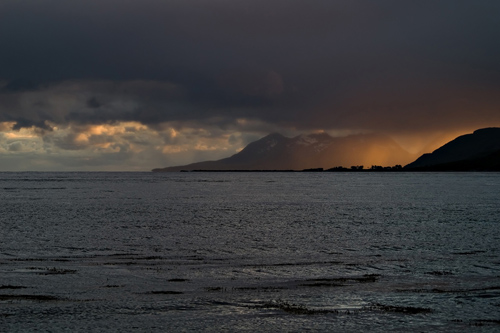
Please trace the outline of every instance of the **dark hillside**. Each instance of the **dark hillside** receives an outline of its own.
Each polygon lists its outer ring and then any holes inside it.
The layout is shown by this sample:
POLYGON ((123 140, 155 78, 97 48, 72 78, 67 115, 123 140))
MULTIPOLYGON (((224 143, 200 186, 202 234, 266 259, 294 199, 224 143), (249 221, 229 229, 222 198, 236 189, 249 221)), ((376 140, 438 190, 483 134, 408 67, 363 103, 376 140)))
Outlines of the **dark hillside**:
POLYGON ((498 163, 500 148, 500 128, 487 128, 477 130, 471 134, 461 136, 453 140, 436 150, 432 153, 423 155, 415 161, 405 166, 405 169, 412 170, 455 170, 459 171, 478 170, 498 170, 498 163))

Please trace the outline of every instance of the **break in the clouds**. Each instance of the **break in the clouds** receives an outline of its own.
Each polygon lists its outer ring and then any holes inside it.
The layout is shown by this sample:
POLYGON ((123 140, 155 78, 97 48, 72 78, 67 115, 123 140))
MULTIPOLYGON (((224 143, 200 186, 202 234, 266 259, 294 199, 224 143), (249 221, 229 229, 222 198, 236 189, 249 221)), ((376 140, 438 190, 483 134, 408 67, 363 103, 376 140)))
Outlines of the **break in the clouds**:
POLYGON ((43 1, 3 0, 0 4, 0 148, 2 170, 147 170, 153 167, 179 164, 231 155, 249 142, 272 131, 292 134, 320 130, 333 133, 384 132, 411 146, 412 141, 422 147, 429 143, 422 139, 469 131, 485 126, 500 126, 500 3, 495 0, 403 1, 399 0, 315 1, 282 0, 252 1, 192 0, 188 1, 130 0, 43 1))

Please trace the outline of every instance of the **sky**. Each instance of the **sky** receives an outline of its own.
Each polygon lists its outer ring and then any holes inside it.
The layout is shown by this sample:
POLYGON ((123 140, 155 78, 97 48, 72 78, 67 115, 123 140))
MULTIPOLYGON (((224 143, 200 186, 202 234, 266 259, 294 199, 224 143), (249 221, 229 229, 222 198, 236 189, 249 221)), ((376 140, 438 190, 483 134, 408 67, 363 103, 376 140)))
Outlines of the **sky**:
POLYGON ((146 171, 156 168, 227 157, 239 151, 247 144, 272 132, 279 132, 288 136, 323 131, 336 136, 363 133, 380 133, 390 136, 412 153, 423 153, 461 134, 469 133, 481 127, 500 127, 500 0, 310 0, 37 0, 0 0, 0 171, 146 171))

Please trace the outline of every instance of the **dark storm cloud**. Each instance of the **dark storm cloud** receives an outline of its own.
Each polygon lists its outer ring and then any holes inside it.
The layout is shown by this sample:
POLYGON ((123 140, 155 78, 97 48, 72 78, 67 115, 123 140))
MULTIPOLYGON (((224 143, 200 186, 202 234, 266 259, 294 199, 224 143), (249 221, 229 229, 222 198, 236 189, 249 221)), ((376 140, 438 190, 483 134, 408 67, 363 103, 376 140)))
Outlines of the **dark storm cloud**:
POLYGON ((35 121, 30 119, 26 119, 21 117, 15 117, 16 124, 13 127, 14 130, 18 130, 24 127, 32 127, 34 126, 41 129, 47 130, 51 130, 51 126, 47 125, 45 121, 35 121))
POLYGON ((164 1, 154 0, 22 1, 6 1, 0 3, 0 80, 6 82, 0 92, 0 121, 17 121, 16 128, 31 126, 47 127, 46 120, 56 123, 107 123, 133 120, 152 125, 164 122, 218 122, 218 126, 227 126, 239 118, 252 119, 279 126, 303 129, 324 128, 353 128, 384 131, 458 127, 476 122, 478 126, 500 124, 498 89, 500 85, 500 2, 495 0, 391 1, 298 1, 293 0, 241 1, 164 1), (55 98, 66 98, 72 93, 76 102, 64 108, 53 108, 55 98), (56 95, 65 82, 79 83, 79 88, 56 95), (36 101, 47 103, 45 108, 35 107, 36 101))

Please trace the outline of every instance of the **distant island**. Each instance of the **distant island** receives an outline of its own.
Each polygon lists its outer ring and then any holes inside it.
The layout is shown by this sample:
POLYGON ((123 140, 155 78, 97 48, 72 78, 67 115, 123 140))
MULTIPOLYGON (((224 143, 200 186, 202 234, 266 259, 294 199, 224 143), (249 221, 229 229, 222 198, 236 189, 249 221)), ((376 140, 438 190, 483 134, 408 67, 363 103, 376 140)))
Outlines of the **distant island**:
POLYGON ((153 169, 153 172, 206 171, 217 172, 321 172, 376 172, 429 171, 500 171, 500 128, 484 128, 456 138, 431 153, 425 154, 417 158, 404 150, 391 139, 380 135, 358 135, 336 138, 324 133, 318 134, 302 135, 292 138, 288 138, 278 133, 271 134, 246 146, 242 151, 230 157, 221 160, 200 162, 181 166, 153 169), (398 160, 414 161, 404 166, 394 163, 398 160), (352 162, 345 167, 347 161, 352 162))

